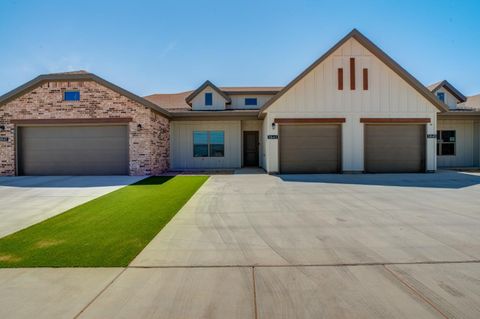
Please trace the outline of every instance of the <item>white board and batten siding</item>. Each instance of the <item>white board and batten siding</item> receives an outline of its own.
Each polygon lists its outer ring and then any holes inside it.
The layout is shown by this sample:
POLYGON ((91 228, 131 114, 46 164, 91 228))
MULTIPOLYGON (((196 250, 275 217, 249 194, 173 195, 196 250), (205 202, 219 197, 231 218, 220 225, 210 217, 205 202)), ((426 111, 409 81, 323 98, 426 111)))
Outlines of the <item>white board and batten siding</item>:
POLYGON ((435 91, 435 95, 439 92, 445 93, 444 94, 445 99, 444 103, 448 105, 449 109, 456 109, 457 107, 457 105, 460 101, 453 95, 447 90, 443 87, 440 87, 439 89, 435 91))
MULTIPOLYGON (((278 134, 278 126, 272 129, 272 123, 275 118, 346 118, 342 131, 342 171, 364 171, 364 126, 360 121, 361 117, 376 118, 430 118, 431 122, 427 126, 427 134, 436 134, 436 115, 438 109, 386 65, 354 39, 352 37, 292 87, 267 109, 264 126, 264 136, 278 134), (350 90, 350 57, 355 57, 356 75, 356 90, 350 90), (337 90, 337 68, 343 68, 344 79, 343 90, 337 90), (362 69, 367 67, 369 79, 368 90, 364 91, 362 83, 362 69)), ((266 142, 267 172, 278 172, 279 168, 278 157, 278 140, 263 140, 266 142)), ((427 139, 427 170, 436 170, 436 139, 427 139)))
POLYGON ((233 95, 230 95, 231 100, 231 104, 227 105, 227 109, 251 109, 253 110, 258 109, 264 105, 273 95, 239 95, 235 94, 235 95, 231 94, 233 95), (257 105, 252 106, 246 105, 245 104, 245 99, 247 98, 256 98, 257 100, 257 105))
POLYGON ((171 121, 171 168, 174 169, 208 169, 237 168, 241 167, 241 158, 242 160, 241 147, 242 140, 241 133, 241 121, 171 121), (224 131, 224 157, 193 157, 193 131, 224 131))
POLYGON ((224 110, 226 102, 225 98, 216 91, 210 87, 208 85, 207 87, 200 92, 200 93, 195 96, 191 102, 193 111, 194 110, 224 110), (205 93, 212 93, 212 105, 206 106, 205 103, 205 93))
POLYGON ((478 131, 478 124, 473 120, 445 120, 439 119, 437 123, 438 130, 453 130, 456 132, 455 155, 438 156, 438 168, 447 167, 470 167, 478 165, 479 150, 478 131))

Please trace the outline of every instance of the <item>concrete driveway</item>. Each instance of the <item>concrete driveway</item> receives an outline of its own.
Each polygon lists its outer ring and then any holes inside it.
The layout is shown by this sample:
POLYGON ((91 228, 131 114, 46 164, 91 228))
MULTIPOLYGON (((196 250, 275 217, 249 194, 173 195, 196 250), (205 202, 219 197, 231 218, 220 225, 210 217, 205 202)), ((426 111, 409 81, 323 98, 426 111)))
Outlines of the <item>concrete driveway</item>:
POLYGON ((5 299, 6 307, 0 302, 0 318, 16 315, 13 305, 24 303, 22 316, 84 318, 257 318, 480 318, 480 175, 442 172, 437 174, 374 175, 270 176, 265 174, 213 175, 174 218, 126 269, 80 269, 62 270, 61 279, 52 282, 47 274, 34 270, 15 269, 0 273, 0 301, 5 299), (84 276, 93 276, 97 281, 91 283, 78 280, 84 276), (36 294, 31 292, 49 289, 49 294, 36 294), (60 298, 60 290, 70 298, 60 298))
POLYGON ((4 236, 37 223, 100 196, 144 178, 145 177, 122 176, 23 176, 21 177, 0 177, 0 237, 4 236))
POLYGON ((475 261, 480 259, 480 176, 451 172, 442 172, 437 174, 374 175, 289 175, 282 176, 256 175, 238 175, 212 176, 176 216, 133 262, 134 266, 303 266, 319 265, 434 262, 475 261))

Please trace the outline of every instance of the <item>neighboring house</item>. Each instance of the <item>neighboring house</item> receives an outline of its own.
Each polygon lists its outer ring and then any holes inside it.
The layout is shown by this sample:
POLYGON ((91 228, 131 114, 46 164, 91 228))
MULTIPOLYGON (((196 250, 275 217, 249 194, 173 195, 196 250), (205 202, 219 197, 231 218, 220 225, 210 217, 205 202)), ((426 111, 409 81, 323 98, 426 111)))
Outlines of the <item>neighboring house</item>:
MULTIPOLYGON (((461 133, 452 134, 448 125, 458 126, 457 121, 471 121, 473 134, 478 127, 474 116, 480 116, 474 111, 457 111, 466 98, 445 80, 429 90, 358 31, 353 30, 285 87, 218 87, 208 80, 195 90, 174 94, 156 94, 141 98, 89 73, 43 75, 0 97, 0 175, 45 174, 119 174, 143 175, 158 174, 167 170, 228 169, 246 166, 262 167, 270 173, 403 172, 435 171, 437 167, 437 116, 440 136, 445 136, 445 142, 439 143, 439 150, 446 152, 453 147, 455 154, 459 154, 461 133)), ((478 166, 478 149, 469 142, 472 161, 463 166, 478 166)), ((452 165, 441 162, 446 155, 438 156, 439 164, 452 165)))
POLYGON ((438 167, 452 167, 456 168, 465 167, 480 167, 480 102, 479 95, 471 97, 466 97, 447 81, 445 80, 428 86, 428 87, 439 99, 448 105, 450 111, 439 114, 437 120, 437 157, 438 167))

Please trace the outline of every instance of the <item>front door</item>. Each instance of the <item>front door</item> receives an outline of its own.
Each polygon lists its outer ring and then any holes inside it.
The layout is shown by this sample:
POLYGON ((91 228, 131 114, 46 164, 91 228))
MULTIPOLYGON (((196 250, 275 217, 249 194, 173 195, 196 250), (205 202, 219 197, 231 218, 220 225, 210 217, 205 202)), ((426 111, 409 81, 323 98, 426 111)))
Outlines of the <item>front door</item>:
POLYGON ((244 131, 243 134, 244 161, 244 166, 254 166, 259 167, 259 135, 258 131, 244 131))

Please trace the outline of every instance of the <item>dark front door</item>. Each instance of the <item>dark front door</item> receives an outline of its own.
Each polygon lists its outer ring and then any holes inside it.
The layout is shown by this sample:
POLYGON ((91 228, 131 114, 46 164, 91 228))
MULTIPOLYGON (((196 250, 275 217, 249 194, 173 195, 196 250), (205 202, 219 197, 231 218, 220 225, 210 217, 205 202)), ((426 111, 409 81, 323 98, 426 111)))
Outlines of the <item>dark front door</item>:
POLYGON ((258 131, 244 131, 243 141, 244 155, 244 166, 259 166, 259 135, 258 131))

